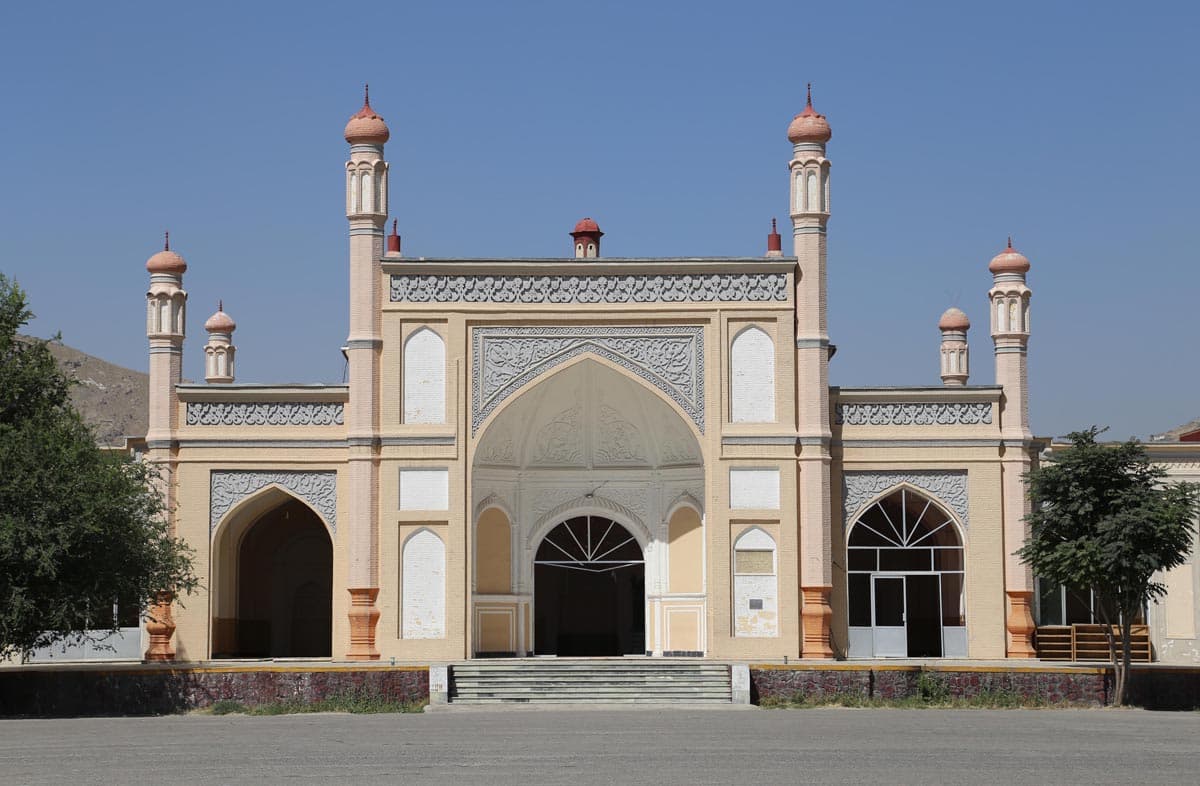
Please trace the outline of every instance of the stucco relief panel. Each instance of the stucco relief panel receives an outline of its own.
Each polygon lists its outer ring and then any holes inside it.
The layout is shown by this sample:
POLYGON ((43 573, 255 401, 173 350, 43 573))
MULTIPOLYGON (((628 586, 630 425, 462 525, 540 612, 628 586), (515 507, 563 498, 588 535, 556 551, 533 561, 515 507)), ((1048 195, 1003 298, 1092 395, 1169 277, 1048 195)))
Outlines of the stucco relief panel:
POLYGON ((843 477, 843 508, 847 524, 854 522, 869 502, 887 491, 904 484, 908 484, 927 493, 943 504, 949 507, 962 523, 965 529, 968 525, 968 496, 967 473, 963 471, 935 471, 925 472, 883 471, 879 472, 846 472, 843 477))
POLYGON ((316 426, 343 425, 344 405, 339 402, 188 402, 186 406, 186 426, 253 426, 257 425, 276 426, 316 426))
POLYGON ((583 304, 610 303, 788 301, 787 277, 786 273, 746 273, 737 274, 581 275, 427 275, 399 274, 391 276, 390 297, 391 302, 444 303, 448 302, 583 304))
POLYGON ((214 531, 222 518, 237 503, 269 486, 276 485, 288 491, 309 505, 321 515, 335 534, 337 521, 337 500, 336 471, 265 471, 231 470, 227 471, 212 471, 210 475, 210 533, 214 531))
POLYGON ((496 407, 521 387, 542 373, 581 354, 593 353, 629 370, 664 392, 704 431, 704 351, 702 326, 595 327, 479 327, 472 330, 472 433, 476 432, 481 424, 496 407))
POLYGON ((885 403, 850 403, 838 404, 836 408, 836 423, 840 425, 892 425, 899 426, 922 425, 975 425, 992 423, 992 406, 990 402, 941 403, 937 402, 885 403))

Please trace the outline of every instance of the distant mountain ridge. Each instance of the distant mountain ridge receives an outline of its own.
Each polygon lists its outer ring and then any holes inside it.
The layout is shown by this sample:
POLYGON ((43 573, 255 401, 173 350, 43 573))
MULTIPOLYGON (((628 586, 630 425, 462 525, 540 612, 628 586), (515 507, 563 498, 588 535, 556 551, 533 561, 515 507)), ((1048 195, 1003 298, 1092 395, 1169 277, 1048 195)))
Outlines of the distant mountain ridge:
POLYGON ((71 397, 74 405, 94 431, 98 445, 120 444, 122 436, 145 436, 148 425, 148 375, 116 365, 60 343, 49 342, 50 351, 66 374, 77 382, 71 389, 71 397))

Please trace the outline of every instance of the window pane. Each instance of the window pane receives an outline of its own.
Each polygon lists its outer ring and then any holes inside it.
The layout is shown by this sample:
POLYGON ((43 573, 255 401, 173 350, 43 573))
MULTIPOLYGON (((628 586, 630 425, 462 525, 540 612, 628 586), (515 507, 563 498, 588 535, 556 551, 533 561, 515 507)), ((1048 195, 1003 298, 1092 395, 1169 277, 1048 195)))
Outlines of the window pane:
POLYGON ((848 569, 851 571, 873 571, 877 569, 876 549, 866 549, 852 548, 848 550, 848 569))
POLYGON ((958 573, 946 573, 941 575, 942 611, 943 616, 942 625, 947 626, 960 626, 965 625, 965 609, 963 603, 963 575, 958 573))
POLYGON ((963 554, 961 549, 942 549, 933 549, 934 565, 934 569, 942 571, 963 571, 963 554))
POLYGON ((1094 622, 1091 611, 1090 592, 1085 590, 1068 589, 1066 593, 1066 624, 1089 624, 1094 622))
POLYGON ((1045 579, 1038 579, 1038 601, 1039 625, 1063 625, 1062 605, 1062 595, 1060 585, 1045 579))
POLYGON ((880 571, 930 571, 932 562, 931 549, 880 549, 880 571))
POLYGON ((865 574, 852 574, 848 577, 849 609, 849 625, 866 627, 871 625, 870 604, 870 576, 865 574))

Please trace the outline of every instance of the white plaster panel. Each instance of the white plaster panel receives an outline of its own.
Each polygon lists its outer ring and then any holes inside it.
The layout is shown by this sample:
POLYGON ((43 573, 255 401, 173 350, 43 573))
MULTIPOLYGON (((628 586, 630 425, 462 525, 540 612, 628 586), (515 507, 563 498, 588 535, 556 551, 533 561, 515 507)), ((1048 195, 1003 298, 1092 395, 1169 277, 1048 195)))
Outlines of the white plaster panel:
POLYGON ((437 469, 400 469, 399 474, 399 510, 449 510, 449 493, 448 470, 443 468, 437 469))
POLYGON ((730 373, 731 418, 732 422, 766 423, 775 421, 775 355, 773 342, 766 332, 756 327, 748 327, 736 336, 732 344, 731 350, 730 373))
POLYGON ((778 635, 777 579, 775 575, 737 575, 734 579, 734 605, 735 637, 774 637, 778 635), (753 599, 762 600, 762 609, 752 609, 749 602, 753 599))
POLYGON ((410 536, 404 545, 402 567, 402 639, 439 639, 445 637, 445 548, 441 539, 430 530, 422 529, 410 536))
POLYGON ((446 377, 445 372, 445 346, 441 337, 429 328, 421 328, 410 336, 404 345, 403 414, 403 423, 418 424, 439 424, 445 422, 446 377))
POLYGON ((778 469, 745 469, 731 468, 729 473, 730 485, 730 509, 761 509, 778 510, 780 506, 780 473, 778 469))
POLYGON ((1167 593, 1163 602, 1165 617, 1165 638, 1190 639, 1196 638, 1196 630, 1194 596, 1194 565, 1184 564, 1176 567, 1166 573, 1164 582, 1167 588, 1167 593))

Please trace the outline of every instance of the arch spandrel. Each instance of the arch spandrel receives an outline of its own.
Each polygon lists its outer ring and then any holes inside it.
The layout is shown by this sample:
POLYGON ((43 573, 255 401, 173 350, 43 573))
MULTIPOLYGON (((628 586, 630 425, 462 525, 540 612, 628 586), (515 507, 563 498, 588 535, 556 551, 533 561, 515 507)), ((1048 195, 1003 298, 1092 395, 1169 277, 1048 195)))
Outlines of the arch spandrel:
POLYGON ((582 355, 589 354, 606 361, 643 381, 673 403, 702 435, 705 427, 704 396, 704 327, 699 325, 679 326, 554 326, 520 327, 510 326, 478 327, 472 329, 471 398, 472 434, 476 434, 497 408, 546 373, 582 355))
POLYGON ((336 536, 337 514, 337 471, 305 471, 213 470, 210 474, 209 512, 210 516, 210 537, 215 538, 228 524, 261 505, 263 511, 273 506, 269 501, 278 495, 299 500, 311 508, 332 536, 336 536))

